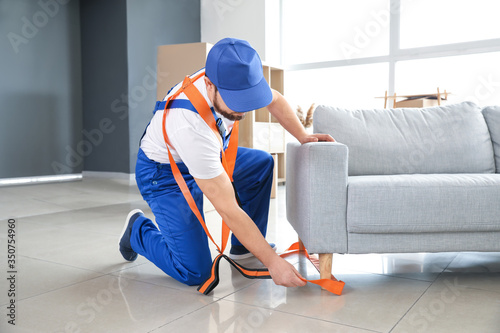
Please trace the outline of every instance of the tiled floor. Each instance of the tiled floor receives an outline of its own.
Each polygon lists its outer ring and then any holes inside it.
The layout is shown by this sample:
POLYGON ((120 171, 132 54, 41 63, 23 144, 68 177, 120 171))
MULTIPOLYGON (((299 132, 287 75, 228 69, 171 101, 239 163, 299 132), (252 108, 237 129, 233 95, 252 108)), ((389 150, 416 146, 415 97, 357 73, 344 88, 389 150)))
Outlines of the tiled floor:
MULTIPOLYGON (((334 296, 314 285, 291 289, 276 286, 269 280, 249 280, 242 277, 225 262, 221 264, 221 283, 210 296, 201 295, 192 287, 181 285, 141 257, 134 263, 125 262, 118 251, 117 239, 128 211, 140 207, 151 217, 150 212, 135 187, 117 180, 85 179, 77 182, 0 188, 0 258, 3 272, 0 281, 0 332, 391 332, 500 332, 500 253, 461 253, 366 255, 334 255, 334 275, 346 282, 343 296, 334 296), (11 287, 7 267, 7 222, 9 218, 15 219, 16 255, 16 327, 8 324, 8 291, 11 287)), ((296 240, 296 235, 286 221, 284 212, 285 194, 284 187, 280 187, 277 199, 272 200, 268 240, 273 241, 282 249, 296 240)), ((312 279, 318 275, 307 261, 291 257, 301 272, 312 279)), ((215 212, 210 210, 206 215, 213 230, 219 221, 215 212)))

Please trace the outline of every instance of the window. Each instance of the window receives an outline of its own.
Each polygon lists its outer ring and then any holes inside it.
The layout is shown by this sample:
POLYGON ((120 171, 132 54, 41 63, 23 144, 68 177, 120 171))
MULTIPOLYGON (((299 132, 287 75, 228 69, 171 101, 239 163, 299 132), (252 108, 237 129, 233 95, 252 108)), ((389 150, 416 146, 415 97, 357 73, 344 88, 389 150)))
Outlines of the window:
POLYGON ((303 111, 307 111, 310 105, 314 103, 317 105, 322 104, 348 108, 354 106, 358 108, 383 108, 383 100, 374 98, 376 96, 383 96, 384 89, 387 89, 388 75, 388 63, 380 63, 378 64, 372 64, 329 68, 287 72, 286 77, 286 90, 287 98, 292 105, 300 105, 303 111))
POLYGON ((459 1, 447 0, 312 0, 307 2, 296 0, 281 0, 282 29, 282 64, 287 71, 285 78, 285 94, 293 103, 307 109, 311 103, 322 103, 351 108, 366 108, 383 107, 383 103, 374 97, 382 96, 386 90, 391 95, 435 93, 438 87, 451 93, 449 102, 473 101, 481 106, 500 103, 500 70, 498 63, 500 56, 500 30, 498 26, 498 15, 500 4, 498 0, 459 1))
POLYGON ((401 0, 401 48, 408 48, 439 45, 444 44, 467 42, 471 41, 491 39, 500 37, 500 27, 498 23, 498 14, 500 11, 500 2, 497 0, 483 0, 467 1, 445 0, 401 0))
POLYGON ((404 61, 397 63, 396 72, 396 92, 399 94, 409 94, 414 92, 423 93, 435 93, 438 87, 452 93, 449 97, 449 102, 452 103, 464 101, 471 101, 481 106, 492 105, 500 105, 500 66, 498 65, 500 57, 500 52, 488 53, 449 57, 404 61))
POLYGON ((287 0, 282 2, 283 20, 283 60, 286 65, 293 64, 357 58, 382 55, 387 55, 389 51, 389 25, 390 17, 388 0, 364 0, 350 1, 312 0, 308 1, 298 0, 287 0))

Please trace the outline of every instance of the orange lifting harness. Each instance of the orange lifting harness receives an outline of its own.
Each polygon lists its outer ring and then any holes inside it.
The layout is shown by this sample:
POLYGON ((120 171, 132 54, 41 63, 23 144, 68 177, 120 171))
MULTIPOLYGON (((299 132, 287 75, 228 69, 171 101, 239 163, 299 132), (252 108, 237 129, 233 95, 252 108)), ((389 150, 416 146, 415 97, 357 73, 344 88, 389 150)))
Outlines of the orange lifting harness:
MULTIPOLYGON (((198 113, 210 127, 221 143, 221 161, 224 168, 232 183, 238 145, 238 121, 234 122, 228 148, 224 151, 221 139, 213 116, 210 108, 206 100, 193 83, 205 74, 204 71, 192 78, 187 76, 184 80, 180 89, 167 99, 163 116, 163 125, 162 127, 164 139, 167 147, 171 168, 175 179, 181 190, 188 204, 202 226, 208 237, 215 245, 219 253, 213 261, 210 277, 202 284, 198 287, 198 291, 206 295, 210 293, 219 283, 219 264, 221 259, 224 258, 242 274, 248 278, 270 279, 271 276, 267 268, 252 269, 242 266, 224 254, 225 249, 228 241, 230 231, 224 221, 222 221, 222 245, 219 247, 212 237, 178 167, 173 158, 169 148, 170 144, 165 126, 166 117, 169 111, 168 106, 170 101, 175 99, 179 94, 184 93, 195 108, 198 113)), ((323 288, 335 294, 340 295, 344 286, 344 282, 327 279, 311 280, 302 279, 302 280, 319 285, 323 288)), ((282 255, 299 252, 299 248, 298 243, 295 243, 282 255)), ((305 254, 309 258, 306 250, 305 254)))

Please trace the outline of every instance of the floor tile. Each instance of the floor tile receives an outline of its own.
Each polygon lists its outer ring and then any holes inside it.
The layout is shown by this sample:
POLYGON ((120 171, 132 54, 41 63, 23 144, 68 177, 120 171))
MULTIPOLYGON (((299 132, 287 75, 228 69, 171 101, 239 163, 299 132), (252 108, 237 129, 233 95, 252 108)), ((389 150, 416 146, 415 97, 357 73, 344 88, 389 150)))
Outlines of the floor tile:
POLYGON ((404 278, 415 279, 425 281, 434 281, 456 257, 458 253, 408 253, 406 254, 353 254, 339 255, 335 254, 333 260, 333 268, 334 272, 341 272, 345 269, 355 271, 401 277, 404 278))
POLYGON ((487 290, 500 293, 500 253, 478 252, 469 252, 465 253, 459 253, 442 274, 443 277, 456 276, 461 286, 462 285, 474 289, 487 290))
MULTIPOLYGON (((385 332, 389 331, 424 292, 430 286, 429 282, 372 274, 340 274, 335 276, 346 283, 342 296, 337 296, 321 289, 317 286, 310 284, 300 288, 286 288, 277 286, 271 281, 260 281, 244 289, 226 297, 227 300, 270 309, 291 314, 323 320, 339 324, 370 330, 385 332)), ((319 278, 318 273, 307 275, 309 280, 319 278)), ((308 272, 314 272, 310 268, 308 272)))
MULTIPOLYGON (((148 262, 148 263, 121 270, 113 273, 114 276, 119 276, 135 280, 176 289, 195 294, 200 295, 202 294, 197 291, 197 286, 188 286, 181 283, 172 278, 167 275, 153 264, 148 262)), ((210 295, 210 297, 217 298, 222 298, 244 288, 256 283, 256 280, 248 279, 244 277, 226 261, 222 260, 219 267, 220 280, 218 285, 210 295)))
MULTIPOLYGON (((100 273, 45 261, 22 256, 18 256, 16 268, 16 299, 21 300, 71 285, 95 278, 101 275, 100 273)), ((8 281, 5 277, 0 280, 0 291, 8 290, 8 281)), ((8 300, 7 293, 3 292, 0 295, 0 304, 7 304, 8 300)))
POLYGON ((493 253, 489 252, 467 252, 463 253, 459 253, 453 262, 447 267, 446 272, 464 272, 485 273, 489 272, 500 273, 500 253, 496 252, 493 253))
POLYGON ((2 205, 2 209, 0 211, 0 220, 4 220, 9 218, 13 218, 18 219, 22 217, 29 216, 35 216, 35 215, 52 213, 66 211, 71 209, 56 204, 50 203, 45 202, 40 200, 20 195, 13 195, 1 201, 2 205))
POLYGON ((462 274, 446 274, 439 278, 418 301, 395 328, 392 333, 414 332, 437 333, 475 332, 488 333, 499 333, 500 321, 500 292, 495 292, 470 288, 464 283, 462 274))
POLYGON ((142 200, 141 196, 135 186, 129 186, 128 183, 118 180, 85 179, 81 181, 47 184, 41 184, 25 186, 13 186, 0 188, 0 200, 5 204, 5 208, 0 213, 0 218, 17 217, 15 218, 65 211, 73 209, 87 208, 119 203, 142 200))
POLYGON ((76 229, 57 227, 47 225, 24 222, 22 219, 18 221, 18 254, 37 259, 83 269, 91 270, 96 272, 107 273, 146 262, 143 257, 138 258, 135 262, 128 262, 123 259, 118 248, 118 244, 119 232, 113 235, 109 235, 100 233, 76 229))
POLYGON ((42 225, 73 229, 78 230, 113 235, 118 238, 121 232, 127 216, 132 209, 142 209, 146 216, 154 219, 153 215, 145 202, 137 202, 109 205, 98 207, 79 209, 49 214, 40 215, 21 218, 22 223, 32 223, 42 225))
MULTIPOLYGON (((203 295, 199 296, 173 289, 112 276, 104 276, 18 302, 18 315, 16 329, 20 331, 33 332, 90 332, 94 333, 103 332, 148 332, 175 320, 211 303, 211 299, 203 295)), ((0 331, 5 332, 11 329, 3 319, 0 323, 0 331)))
POLYGON ((224 300, 220 300, 168 324, 152 332, 155 333, 180 332, 202 332, 206 333, 225 332, 249 332, 270 333, 285 332, 289 333, 318 332, 358 333, 373 332, 320 320, 298 316, 269 309, 256 307, 224 300))

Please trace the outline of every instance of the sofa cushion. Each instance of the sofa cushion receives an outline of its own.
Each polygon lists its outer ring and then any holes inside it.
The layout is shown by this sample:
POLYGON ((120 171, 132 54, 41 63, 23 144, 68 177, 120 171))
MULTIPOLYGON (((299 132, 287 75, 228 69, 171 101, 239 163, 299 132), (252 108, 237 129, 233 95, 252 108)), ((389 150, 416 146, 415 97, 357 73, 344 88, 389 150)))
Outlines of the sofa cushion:
POLYGON ((381 175, 421 173, 425 174, 440 173, 495 173, 495 167, 493 150, 489 132, 480 108, 470 101, 465 103, 437 107, 367 110, 349 110, 326 106, 318 106, 314 114, 314 132, 331 134, 337 141, 346 144, 349 149, 349 175, 381 175))
POLYGON ((348 187, 347 230, 352 233, 398 233, 431 232, 500 231, 500 174, 422 174, 418 175, 368 176, 348 177, 348 187))
POLYGON ((495 158, 496 168, 496 173, 500 173, 500 106, 491 106, 483 109, 482 112, 488 126, 490 134, 493 144, 495 158))

